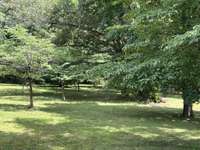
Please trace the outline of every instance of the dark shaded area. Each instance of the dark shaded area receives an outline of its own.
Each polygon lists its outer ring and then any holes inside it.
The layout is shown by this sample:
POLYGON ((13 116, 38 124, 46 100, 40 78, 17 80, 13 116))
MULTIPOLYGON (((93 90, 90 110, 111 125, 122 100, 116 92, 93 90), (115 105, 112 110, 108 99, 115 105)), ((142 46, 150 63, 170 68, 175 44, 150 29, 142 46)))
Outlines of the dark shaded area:
MULTIPOLYGON (((46 103, 47 107, 41 108, 40 109, 41 111, 60 114, 64 116, 66 115, 73 114, 83 117, 87 116, 87 119, 91 117, 91 119, 98 117, 100 115, 106 115, 107 119, 109 116, 111 120, 112 119, 116 117, 117 120, 119 118, 117 117, 124 118, 130 118, 128 119, 134 118, 138 118, 138 120, 148 120, 166 122, 175 122, 179 121, 184 124, 185 119, 180 117, 182 116, 180 115, 182 111, 181 109, 170 108, 166 108, 156 107, 158 108, 144 107, 132 106, 126 107, 122 105, 123 106, 115 106, 109 105, 109 102, 107 103, 108 105, 105 105, 101 106, 94 102, 90 102, 80 103, 77 100, 77 104, 65 104, 65 105, 57 103, 51 104, 46 103), (82 110, 84 111, 79 111, 82 110)), ((194 123, 194 122, 200 124, 200 112, 196 111, 195 112, 195 118, 193 118, 191 122, 194 123)), ((185 123, 190 123, 189 121, 185 123)))
MULTIPOLYGON (((95 92, 93 87, 89 87, 87 90, 83 89, 79 91, 75 90, 77 89, 67 88, 65 90, 66 100, 69 101, 95 101, 122 102, 132 101, 134 100, 129 97, 125 97, 113 90, 105 90, 101 88, 96 89, 96 91, 95 92), (91 92, 90 90, 91 88, 91 92)), ((48 91, 44 91, 40 92, 39 90, 35 90, 36 88, 37 87, 33 88, 33 95, 36 100, 40 97, 41 98, 47 100, 57 99, 61 99, 62 101, 62 92, 60 88, 54 87, 47 87, 42 89, 46 89, 48 91)), ((2 96, 27 96, 28 98, 29 94, 28 89, 24 90, 23 91, 23 86, 22 89, 11 89, 1 90, 0 94, 0 98, 2 96)))
POLYGON ((26 109, 27 111, 27 105, 13 104, 0 104, 0 110, 7 111, 16 111, 25 110, 26 109))

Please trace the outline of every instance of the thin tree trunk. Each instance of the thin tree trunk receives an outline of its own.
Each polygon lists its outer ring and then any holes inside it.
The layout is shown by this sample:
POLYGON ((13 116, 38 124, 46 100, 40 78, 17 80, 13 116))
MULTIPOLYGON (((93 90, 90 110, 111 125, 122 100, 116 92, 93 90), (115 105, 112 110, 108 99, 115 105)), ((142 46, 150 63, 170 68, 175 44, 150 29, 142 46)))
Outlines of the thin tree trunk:
POLYGON ((62 82, 62 95, 64 102, 66 100, 65 93, 65 86, 64 81, 60 81, 62 82))
POLYGON ((77 85, 77 89, 79 93, 80 91, 80 85, 78 81, 77 85))
POLYGON ((32 83, 32 79, 29 79, 29 92, 30 100, 30 104, 28 108, 29 108, 29 109, 34 107, 33 100, 33 92, 32 83))
POLYGON ((27 83, 25 80, 23 83, 22 91, 24 95, 25 93, 27 83))
POLYGON ((25 92, 25 83, 23 83, 22 89, 23 95, 25 92))

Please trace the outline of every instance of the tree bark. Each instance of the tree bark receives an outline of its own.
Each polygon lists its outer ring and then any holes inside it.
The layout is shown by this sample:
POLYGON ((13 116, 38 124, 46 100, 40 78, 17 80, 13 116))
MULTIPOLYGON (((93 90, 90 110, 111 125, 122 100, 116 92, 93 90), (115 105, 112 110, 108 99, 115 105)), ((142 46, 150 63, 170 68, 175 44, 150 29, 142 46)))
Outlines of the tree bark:
POLYGON ((25 84, 23 82, 22 91, 24 95, 25 92, 25 84))
POLYGON ((78 81, 77 85, 77 89, 79 93, 80 91, 80 85, 78 81))
POLYGON ((65 86, 64 81, 61 81, 62 83, 61 82, 62 86, 62 95, 64 102, 66 100, 65 93, 65 86))
POLYGON ((193 117, 193 109, 192 104, 188 104, 184 103, 183 110, 183 117, 185 118, 189 118, 193 117))
POLYGON ((22 90, 23 94, 25 94, 27 83, 27 81, 23 81, 23 85, 22 90))
POLYGON ((29 79, 29 92, 30 100, 30 104, 28 108, 30 109, 34 107, 33 100, 33 92, 32 83, 32 79, 29 79))
POLYGON ((193 109, 193 102, 191 97, 190 96, 193 91, 193 90, 190 89, 192 88, 185 88, 183 91, 182 95, 184 103, 183 106, 183 112, 182 116, 185 118, 192 118, 194 116, 193 109))

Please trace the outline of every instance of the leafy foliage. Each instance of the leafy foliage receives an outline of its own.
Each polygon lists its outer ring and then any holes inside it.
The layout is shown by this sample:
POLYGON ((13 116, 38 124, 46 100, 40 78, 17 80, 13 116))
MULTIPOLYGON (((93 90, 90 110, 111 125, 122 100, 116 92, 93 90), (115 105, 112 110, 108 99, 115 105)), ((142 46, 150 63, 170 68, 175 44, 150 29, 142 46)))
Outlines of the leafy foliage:
POLYGON ((43 69, 47 68, 51 59, 51 55, 53 51, 53 45, 47 40, 38 38, 29 34, 26 29, 20 26, 16 26, 16 27, 6 29, 6 33, 8 37, 4 42, 5 47, 4 47, 2 55, 2 59, 6 61, 10 65, 11 69, 13 69, 18 72, 23 74, 28 77, 33 79, 36 78, 40 77, 41 75, 45 70, 43 69))

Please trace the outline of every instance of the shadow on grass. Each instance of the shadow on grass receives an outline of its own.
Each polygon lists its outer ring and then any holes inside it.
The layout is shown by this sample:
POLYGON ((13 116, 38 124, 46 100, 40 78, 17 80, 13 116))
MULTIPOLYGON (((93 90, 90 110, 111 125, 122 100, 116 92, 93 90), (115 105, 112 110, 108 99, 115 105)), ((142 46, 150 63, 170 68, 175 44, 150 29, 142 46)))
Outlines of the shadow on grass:
MULTIPOLYGON (((111 91, 106 91, 102 89, 98 89, 96 92, 92 87, 90 92, 89 89, 85 90, 81 90, 79 93, 77 90, 73 89, 66 89, 65 92, 66 97, 67 101, 91 101, 116 102, 124 102, 131 101, 131 98, 125 97, 119 94, 115 91, 109 90, 111 91)), ((34 91, 33 95, 37 101, 38 98, 39 99, 47 100, 58 99, 62 100, 62 95, 61 90, 56 90, 55 88, 51 88, 45 88, 43 89, 39 88, 35 90, 34 91)), ((23 96, 27 96, 28 98, 29 94, 28 91, 24 91, 21 89, 5 89, 0 91, 0 97, 4 97, 7 96, 12 97, 23 96)))
MULTIPOLYGON (((136 105, 128 106, 120 106, 120 104, 116 106, 114 104, 112 107, 112 103, 106 103, 103 105, 99 105, 98 102, 81 102, 77 101, 77 103, 62 104, 58 103, 50 104, 46 103, 46 107, 40 108, 41 111, 43 111, 51 113, 57 113, 65 116, 66 115, 72 114, 79 115, 82 117, 90 118, 91 117, 95 118, 99 116, 105 115, 106 117, 115 118, 122 117, 142 119, 146 119, 156 121, 156 120, 161 121, 173 121, 171 122, 179 121, 183 120, 180 115, 182 111, 182 109, 168 108, 157 107, 157 108, 146 107, 144 106, 140 107, 136 105)), ((192 120, 200 123, 200 112, 195 111, 195 118, 192 120)))
POLYGON ((24 110, 28 110, 28 106, 27 105, 13 104, 0 104, 0 110, 3 111, 17 111, 24 110))
MULTIPOLYGON (((80 93, 72 89, 66 89, 66 96, 68 101, 72 103, 60 103, 59 102, 53 104, 48 101, 55 98, 60 100, 61 96, 61 93, 50 88, 46 90, 36 90, 34 94, 36 100, 47 100, 47 102, 44 103, 45 107, 40 107, 36 110, 58 116, 63 118, 63 120, 56 120, 56 117, 51 120, 40 119, 40 116, 32 118, 22 118, 21 116, 12 122, 17 126, 25 128, 23 133, 0 132, 0 149, 4 150, 57 150, 61 149, 78 150, 101 150, 105 149, 112 150, 161 150, 181 150, 200 149, 199 142, 199 137, 200 113, 195 111, 196 118, 191 121, 182 120, 179 116, 182 110, 169 108, 156 108, 134 105, 121 105, 120 101, 125 103, 126 99, 117 94, 115 91, 104 91, 100 89, 96 91, 81 90, 80 93), (115 105, 109 102, 119 103, 120 104, 115 105), (102 104, 97 102, 105 102, 102 104)), ((0 110, 5 111, 17 111, 26 109, 26 105, 0 104, 0 110)), ((5 89, 0 91, 0 96, 24 96, 23 91, 19 89, 13 89, 7 90, 5 89)), ((28 92, 24 94, 28 97, 28 92)))
POLYGON ((36 136, 24 133, 24 134, 11 133, 1 132, 0 130, 0 149, 3 150, 45 150, 49 149, 48 145, 44 145, 40 143, 40 138, 37 138, 36 136))
MULTIPOLYGON (((46 107, 39 108, 39 110, 47 113, 60 115, 65 118, 65 122, 59 122, 55 124, 40 119, 22 118, 24 119, 18 118, 13 122, 23 127, 32 133, 24 133, 20 134, 0 132, 0 149, 5 150, 55 150, 61 149, 84 150, 121 149, 133 150, 134 149, 144 150, 149 149, 158 150, 162 149, 166 150, 177 149, 199 149, 199 139, 197 140, 190 138, 183 138, 186 136, 196 136, 189 132, 199 128, 200 123, 199 112, 195 112, 197 118, 190 122, 180 119, 179 116, 182 110, 176 109, 164 108, 151 108, 145 107, 116 105, 108 104, 101 105, 92 101, 115 102, 125 102, 126 100, 115 92, 113 91, 105 91, 101 90, 95 91, 82 90, 78 92, 72 89, 67 89, 66 94, 67 100, 75 103, 58 103, 50 104, 46 103, 46 107), (176 132, 176 130, 180 130, 183 132, 176 132), (174 132, 167 132, 170 130, 174 130, 174 132), (66 119, 71 118, 70 122, 66 119)), ((49 100, 55 98, 60 99, 62 94, 51 89, 44 91, 37 90, 34 94, 35 99, 49 100)), ((7 111, 17 111, 26 109, 26 105, 0 104, 0 110, 7 111)), ((5 90, 0 92, 0 96, 28 96, 28 92, 24 94, 22 90, 18 89, 14 90, 5 90)))
MULTIPOLYGON (((52 114, 57 114, 65 119, 64 120, 54 123, 48 120, 37 118, 18 118, 12 122, 28 131, 20 134, 0 132, 0 149, 4 150, 56 150, 60 149, 79 150, 100 150, 104 149, 115 150, 119 150, 123 149, 128 150, 173 150, 171 149, 180 150, 187 150, 192 149, 196 150, 200 148, 199 143, 199 139, 192 139, 196 136, 195 133, 199 127, 200 123, 199 119, 191 121, 185 121, 178 118, 179 109, 169 109, 141 107, 130 105, 132 106, 112 105, 113 104, 105 105, 100 105, 99 103, 85 102, 79 102, 75 103, 67 103, 59 104, 61 103, 50 104, 46 103, 46 107, 39 108, 39 111, 52 114)), ((24 105, 0 105, 0 108, 4 110, 23 109, 24 105)), ((197 112, 198 116, 199 112, 197 112)))

